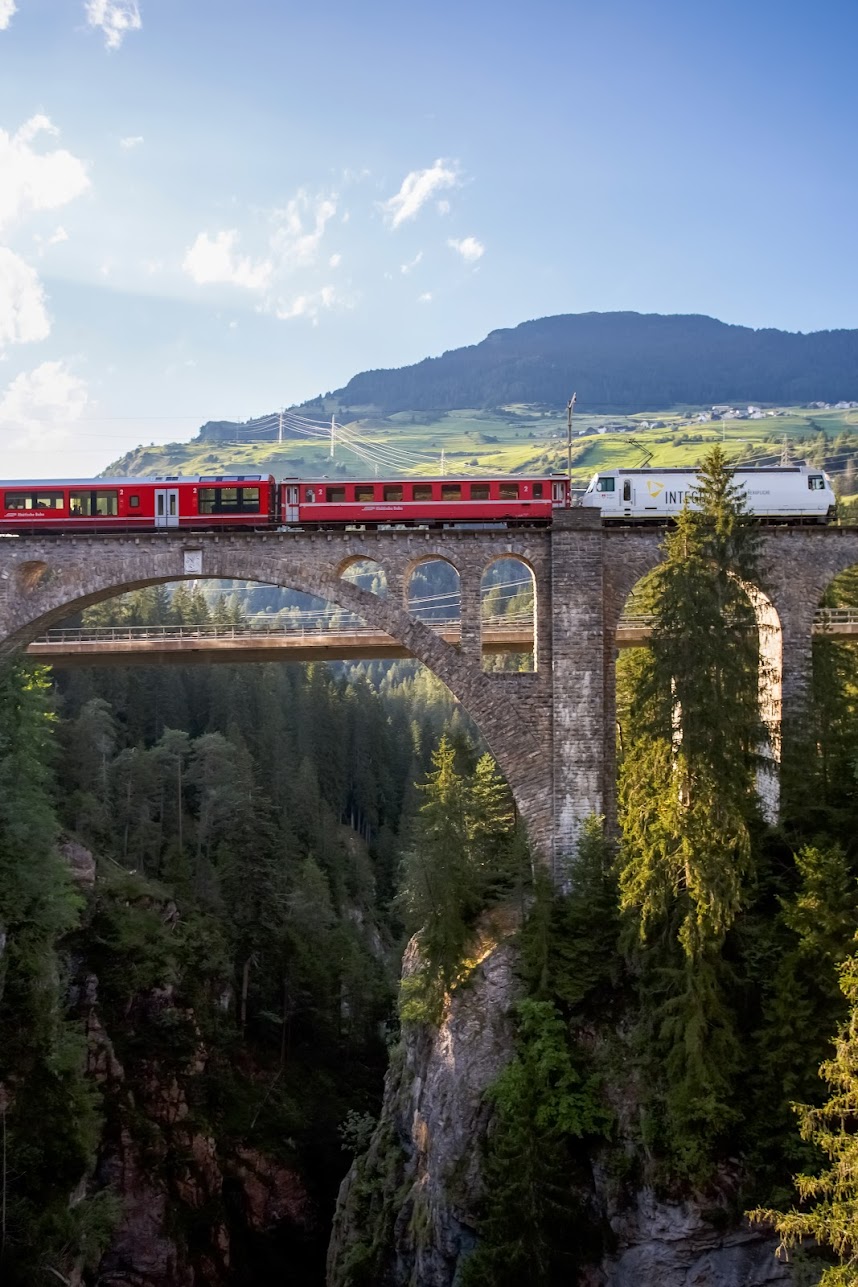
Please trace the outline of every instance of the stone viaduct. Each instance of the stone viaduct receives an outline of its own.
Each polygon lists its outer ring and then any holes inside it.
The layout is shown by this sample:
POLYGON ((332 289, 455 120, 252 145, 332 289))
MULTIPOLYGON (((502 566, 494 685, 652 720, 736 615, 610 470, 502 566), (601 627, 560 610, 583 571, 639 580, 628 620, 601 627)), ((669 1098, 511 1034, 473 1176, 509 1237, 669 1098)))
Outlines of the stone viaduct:
MULTIPOLYGON (((615 814, 615 680, 616 630, 626 601, 636 582, 659 563, 662 534, 656 529, 606 528, 596 510, 559 511, 551 529, 472 531, 285 532, 220 534, 161 531, 136 535, 18 536, 0 539, 0 657, 14 652, 75 611, 133 588, 188 578, 240 579, 275 584, 330 600, 400 642, 447 685, 478 725, 510 785, 534 845, 556 869, 573 853, 582 822, 591 812, 605 816, 610 824, 615 814), (485 673, 482 667, 480 635, 480 584, 485 568, 502 558, 518 558, 532 571, 536 597, 535 629, 536 665, 533 673, 485 673), (447 643, 407 610, 407 579, 418 564, 441 557, 460 573, 461 643, 447 643), (371 558, 384 569, 389 593, 384 598, 364 590, 341 575, 352 563, 371 558)), ((801 713, 811 680, 813 615, 831 578, 858 561, 858 529, 779 527, 763 531, 763 583, 754 592, 769 677, 763 698, 775 755, 801 713)))

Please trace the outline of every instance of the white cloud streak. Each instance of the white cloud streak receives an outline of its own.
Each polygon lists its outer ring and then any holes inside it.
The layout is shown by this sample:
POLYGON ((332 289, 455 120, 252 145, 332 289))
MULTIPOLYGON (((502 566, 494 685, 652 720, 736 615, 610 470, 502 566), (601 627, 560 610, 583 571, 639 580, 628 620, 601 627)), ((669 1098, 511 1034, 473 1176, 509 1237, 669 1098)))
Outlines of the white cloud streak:
POLYGON ((401 274, 406 275, 410 274, 413 269, 417 267, 423 258, 423 252, 422 250, 417 253, 413 259, 405 263, 401 264, 400 269, 401 274))
POLYGON ((271 238, 270 245, 272 253, 282 268, 287 269, 312 265, 317 258, 326 225, 337 212, 336 198, 332 196, 311 198, 305 189, 301 189, 285 208, 274 212, 275 230, 271 238))
POLYGON ((281 320, 290 320, 302 317, 313 319, 317 318, 320 312, 334 307, 339 301, 333 286, 328 285, 315 292, 300 294, 289 301, 281 301, 275 309, 275 316, 281 320))
POLYGON ((222 230, 212 235, 200 233, 185 255, 183 266, 185 272, 197 285, 230 284, 255 292, 259 297, 259 309, 273 314, 281 320, 300 318, 316 319, 321 312, 332 308, 341 302, 333 286, 319 283, 319 274, 337 268, 343 259, 341 253, 321 253, 327 226, 337 214, 338 200, 335 194, 311 195, 301 188, 287 206, 269 212, 265 251, 257 257, 240 254, 237 229, 222 230))
POLYGON ((423 206, 439 190, 458 186, 460 179, 458 170, 454 163, 439 159, 428 169, 411 171, 404 179, 398 192, 380 205, 390 229, 395 229, 403 223, 416 217, 423 206))
POLYGON ((92 27, 101 29, 104 34, 106 47, 110 50, 118 49, 129 32, 142 29, 142 21, 136 0, 86 0, 85 11, 88 24, 92 27))
POLYGON ((32 116, 14 135, 0 129, 0 232, 31 212, 60 207, 79 196, 90 186, 85 164, 63 148, 42 154, 34 150, 32 143, 41 134, 57 135, 57 130, 47 116, 32 116))
POLYGON ((4 30, 9 27, 11 20, 17 9, 15 0, 0 0, 0 30, 4 30))
POLYGON ((0 397, 0 428, 20 431, 22 441, 29 441, 37 445, 45 443, 46 438, 56 440, 67 437, 70 424, 80 418, 89 401, 87 385, 82 379, 70 373, 65 364, 58 360, 43 363, 31 371, 19 374, 0 397))
POLYGON ((235 285, 253 291, 263 290, 269 283, 273 272, 270 260, 253 261, 249 256, 241 256, 237 251, 238 231, 233 229, 220 231, 212 238, 206 233, 200 233, 186 254, 183 263, 184 272, 198 285, 221 283, 235 285))
POLYGON ((462 239, 449 238, 447 242, 448 246, 460 255, 465 262, 472 263, 480 259, 485 251, 485 246, 475 238, 470 236, 462 239))
POLYGON ((131 150, 143 144, 144 140, 143 136, 127 136, 119 139, 120 147, 125 151, 131 150))
POLYGON ((44 290, 35 270, 7 247, 0 247, 0 352, 8 344, 36 342, 45 339, 50 331, 50 324, 45 305, 44 290))

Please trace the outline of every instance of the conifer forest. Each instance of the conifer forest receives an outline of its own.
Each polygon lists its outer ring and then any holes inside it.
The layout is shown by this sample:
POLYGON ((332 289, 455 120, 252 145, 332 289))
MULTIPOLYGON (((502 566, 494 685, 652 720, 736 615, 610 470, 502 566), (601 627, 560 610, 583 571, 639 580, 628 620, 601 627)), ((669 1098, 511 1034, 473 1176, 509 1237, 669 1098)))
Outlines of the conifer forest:
MULTIPOLYGON (((858 648, 838 637, 816 636, 812 700, 783 764, 781 821, 766 822, 758 790, 769 765, 759 707, 760 638, 748 589, 760 575, 757 535, 716 448, 701 469, 700 511, 685 511, 665 538, 663 563, 636 590, 636 605, 655 619, 649 646, 624 650, 617 661, 619 834, 594 817, 558 881, 530 851, 507 788, 473 724, 442 686, 414 663, 84 668, 50 673, 21 658, 0 670, 0 1280, 11 1287, 269 1287, 599 1287, 685 1283, 705 1252, 711 1287, 772 1282, 858 1284, 858 648), (677 1272, 664 1270, 643 1212, 680 1212, 694 1232, 677 1272)), ((242 605, 186 586, 148 588, 90 610, 93 620, 180 622, 242 613, 242 605)), ((858 570, 832 583, 829 606, 858 606, 858 570)))

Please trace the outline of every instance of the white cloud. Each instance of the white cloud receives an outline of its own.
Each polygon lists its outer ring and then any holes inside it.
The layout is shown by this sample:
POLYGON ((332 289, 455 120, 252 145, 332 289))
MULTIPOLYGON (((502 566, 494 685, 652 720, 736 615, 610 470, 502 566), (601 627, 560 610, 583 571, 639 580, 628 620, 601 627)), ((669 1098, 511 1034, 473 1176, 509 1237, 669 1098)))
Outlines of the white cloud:
POLYGON ((275 308, 275 314, 279 320, 289 320, 301 317, 316 319, 320 312, 332 308, 339 302, 334 287, 329 285, 323 287, 318 291, 296 295, 291 301, 281 301, 275 308))
POLYGON ((120 147, 124 150, 131 150, 143 144, 144 140, 143 136, 127 136, 119 139, 120 147))
POLYGON ((459 180, 459 173, 454 163, 438 159, 431 168, 410 172, 403 181, 398 193, 381 204, 389 226, 394 229, 406 221, 416 217, 423 205, 440 189, 458 186, 459 180))
POLYGON ((48 361, 31 371, 19 374, 0 397, 0 427, 19 431, 23 438, 38 444, 48 438, 55 440, 68 436, 69 425, 79 418, 88 404, 88 390, 84 381, 70 373, 62 361, 48 361))
POLYGON ((400 271, 403 275, 407 275, 422 261, 423 253, 421 249, 412 260, 402 264, 400 267, 400 271))
POLYGON ((276 225, 270 241, 271 251, 282 267, 286 269, 313 264, 316 260, 327 222, 336 215, 337 205, 335 196, 319 196, 313 198, 302 188, 284 209, 273 212, 273 219, 276 225))
POLYGON ((449 214, 451 209, 451 203, 445 199, 437 201, 436 206, 437 210, 440 215, 445 216, 449 214))
POLYGON ((426 303, 431 302, 433 297, 431 292, 424 292, 418 296, 418 302, 422 303, 426 303))
POLYGON ((32 117, 13 135, 0 129, 0 229, 5 228, 29 213, 61 206, 81 195, 89 186, 89 179, 83 162, 62 148, 42 154, 35 151, 31 144, 41 132, 55 135, 57 131, 47 116, 37 115, 32 117))
POLYGON ((69 236, 66 230, 60 224, 51 235, 47 239, 47 245, 54 245, 59 244, 68 240, 69 236))
POLYGON ((142 21, 136 0, 86 0, 85 11, 88 23, 91 27, 100 28, 104 33, 106 47, 111 50, 119 48, 126 34, 130 31, 141 30, 142 21))
POLYGON ((239 255, 236 250, 238 231, 234 230, 220 230, 213 239, 206 233, 200 233, 185 255, 182 269, 199 285, 221 283, 236 285, 251 290, 264 290, 269 283, 272 273, 272 263, 268 260, 253 261, 250 257, 239 255))
POLYGON ((4 30, 8 28, 12 17, 15 13, 17 7, 14 0, 0 0, 0 30, 4 30))
POLYGON ((475 238, 470 236, 462 239, 449 238, 446 244, 461 256, 467 263, 472 263, 481 258, 485 251, 485 246, 475 238))
POLYGON ((342 256, 339 252, 331 255, 328 262, 330 268, 336 268, 342 263, 342 256))
POLYGON ((50 324, 45 305, 44 290, 34 269, 8 248, 0 247, 0 352, 6 344, 33 342, 46 338, 50 331, 50 324))

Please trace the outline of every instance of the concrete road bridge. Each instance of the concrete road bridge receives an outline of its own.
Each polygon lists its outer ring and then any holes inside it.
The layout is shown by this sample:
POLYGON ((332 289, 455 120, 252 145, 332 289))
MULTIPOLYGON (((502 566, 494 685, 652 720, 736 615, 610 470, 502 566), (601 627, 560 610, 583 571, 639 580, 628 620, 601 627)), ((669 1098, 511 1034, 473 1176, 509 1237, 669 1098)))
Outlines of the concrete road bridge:
MULTIPOLYGON (((133 589, 185 579, 231 579, 266 583, 296 590, 336 604, 428 666, 446 685, 476 722, 507 778, 534 845, 556 865, 573 852, 585 817, 596 812, 611 822, 615 814, 615 661, 624 607, 637 582, 659 563, 662 531, 605 527, 595 509, 559 512, 551 529, 203 534, 163 531, 134 535, 19 536, 0 538, 0 657, 24 648, 74 612, 133 589), (483 573, 501 559, 518 559, 532 574, 535 597, 535 667, 531 674, 484 671, 480 599, 483 573), (456 638, 445 637, 408 608, 408 582, 419 565, 439 559, 451 564, 460 579, 460 621, 456 638), (384 575, 388 593, 383 597, 360 587, 343 574, 363 560, 372 560, 384 575)), ((764 528, 761 584, 752 589, 768 676, 760 697, 770 736, 773 765, 805 709, 812 673, 812 638, 816 610, 831 579, 858 561, 858 528, 764 528)))

